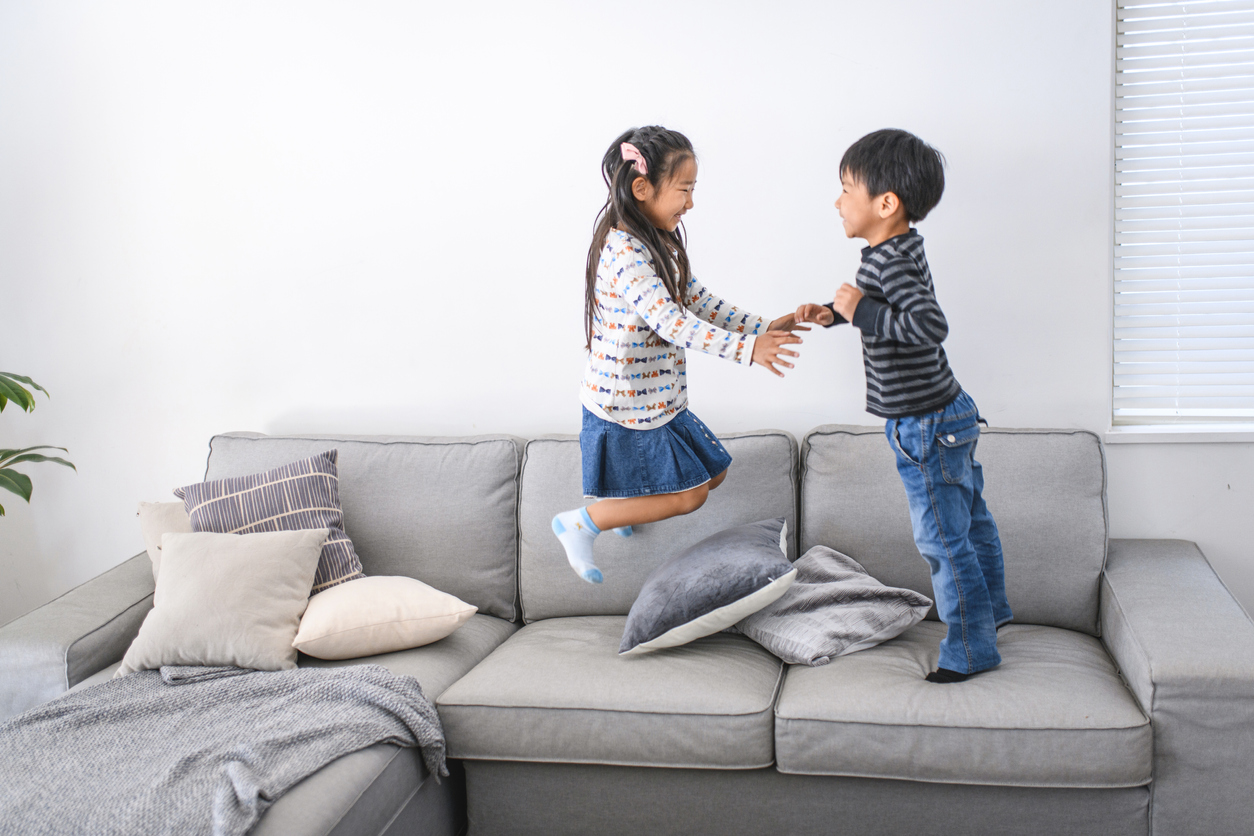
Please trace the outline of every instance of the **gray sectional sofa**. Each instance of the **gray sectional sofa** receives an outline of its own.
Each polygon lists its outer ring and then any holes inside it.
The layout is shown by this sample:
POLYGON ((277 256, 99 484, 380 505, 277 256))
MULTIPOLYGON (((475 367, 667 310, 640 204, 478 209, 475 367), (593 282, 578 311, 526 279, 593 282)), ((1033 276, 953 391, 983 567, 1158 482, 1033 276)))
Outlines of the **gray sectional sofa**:
MULTIPOLYGON (((929 685, 942 625, 927 619, 895 640, 817 668, 788 666, 742 635, 722 633, 679 648, 635 657, 616 655, 627 613, 646 576, 658 563, 721 528, 766 518, 789 518, 791 558, 820 543, 849 554, 885 583, 931 593, 927 567, 913 546, 906 502, 888 446, 878 428, 830 425, 810 432, 799 449, 790 435, 770 430, 723 437, 735 463, 724 485, 692 516, 641 527, 632 539, 603 538, 596 544, 606 583, 589 586, 572 574, 548 525, 552 514, 581 502, 578 442, 571 436, 445 438, 224 435, 212 439, 207 479, 256 472, 337 447, 345 522, 368 575, 410 575, 479 607, 479 612, 453 635, 432 645, 369 659, 418 678, 440 711, 454 768, 450 779, 435 783, 414 751, 382 744, 342 758, 299 784, 268 811, 255 832, 268 834, 458 834, 585 834, 688 833, 729 834, 1246 834, 1254 832, 1254 626, 1191 542, 1107 539, 1104 456, 1096 435, 1070 430, 987 430, 979 443, 989 502, 1001 528, 1014 622, 1001 630, 1002 667, 958 685, 929 685)), ((152 574, 142 554, 0 629, 0 718, 109 677, 151 605, 152 574)))

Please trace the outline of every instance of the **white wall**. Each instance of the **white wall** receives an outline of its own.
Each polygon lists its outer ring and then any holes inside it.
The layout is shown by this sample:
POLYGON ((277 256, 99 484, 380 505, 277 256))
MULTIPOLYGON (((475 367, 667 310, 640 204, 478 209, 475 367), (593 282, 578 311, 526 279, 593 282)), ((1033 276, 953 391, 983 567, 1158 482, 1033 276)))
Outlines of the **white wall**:
MULTIPOLYGON (((694 267, 707 283, 737 303, 774 317, 804 300, 824 301, 856 269, 858 244, 844 240, 833 207, 841 151, 864 132, 891 125, 916 131, 947 154, 949 185, 941 205, 921 226, 953 335, 947 345, 954 368, 995 425, 1106 428, 1108 421, 1111 218, 1111 7, 1095 0, 926 2, 660 3, 417 4, 409 2, 34 3, 0 0, 0 368, 31 374, 54 393, 29 416, 8 408, 0 417, 0 445, 67 445, 79 472, 36 466, 33 505, 0 496, 0 624, 141 550, 134 505, 202 477, 208 437, 224 430, 442 433, 576 431, 581 350, 582 265, 594 215, 604 198, 597 161, 625 126, 657 122, 688 132, 701 154, 700 183, 688 225, 694 267)), ((1112 528, 1115 536, 1172 536, 1197 540, 1246 605, 1254 604, 1254 561, 1235 519, 1250 505, 1254 445, 1135 445, 1109 449, 1112 528)), ((868 423, 856 334, 847 327, 810 336, 799 369, 784 381, 702 356, 691 358, 692 404, 707 422, 723 432, 772 425, 799 435, 822 422, 868 423)))

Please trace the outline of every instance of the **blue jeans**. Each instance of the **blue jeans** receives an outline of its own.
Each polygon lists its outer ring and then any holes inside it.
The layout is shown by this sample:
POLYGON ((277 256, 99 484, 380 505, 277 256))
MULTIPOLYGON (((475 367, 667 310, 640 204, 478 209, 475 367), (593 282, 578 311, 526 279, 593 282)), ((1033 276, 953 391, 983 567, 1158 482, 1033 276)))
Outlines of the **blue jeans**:
POLYGON ((935 601, 940 619, 949 627, 940 647, 939 666, 962 673, 973 673, 999 665, 996 627, 1013 619, 1005 592, 1003 555, 996 525, 982 497, 984 484, 982 469, 974 457, 980 431, 977 406, 965 391, 943 409, 923 415, 888 419, 884 431, 896 455, 897 467, 907 493, 916 545, 930 567, 935 601))

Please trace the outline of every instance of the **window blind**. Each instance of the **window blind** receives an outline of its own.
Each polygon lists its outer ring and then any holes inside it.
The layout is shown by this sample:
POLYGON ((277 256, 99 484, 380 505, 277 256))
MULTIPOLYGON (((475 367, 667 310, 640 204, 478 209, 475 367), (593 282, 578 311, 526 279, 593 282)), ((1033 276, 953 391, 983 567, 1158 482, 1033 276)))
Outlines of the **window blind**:
POLYGON ((1183 0, 1179 2, 1117 1, 1116 8, 1114 326, 1114 424, 1254 422, 1254 0, 1183 0))

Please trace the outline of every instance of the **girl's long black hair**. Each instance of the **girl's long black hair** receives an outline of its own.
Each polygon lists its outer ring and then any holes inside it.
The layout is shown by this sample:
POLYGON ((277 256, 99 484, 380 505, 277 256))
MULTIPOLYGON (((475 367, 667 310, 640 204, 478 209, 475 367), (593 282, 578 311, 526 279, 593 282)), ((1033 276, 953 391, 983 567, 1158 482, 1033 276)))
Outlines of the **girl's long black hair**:
POLYGON ((632 193, 632 184, 637 177, 645 176, 655 189, 665 184, 684 160, 695 156, 692 144, 683 134, 658 126, 647 126, 626 131, 613 142, 603 157, 602 171, 609 193, 605 204, 598 214, 586 264, 585 285, 585 327, 587 346, 591 350, 596 312, 595 287, 597 269, 608 232, 615 226, 644 242, 650 251, 657 272, 672 299, 682 303, 682 292, 691 278, 682 225, 673 232, 656 228, 642 212, 632 193), (621 143, 631 143, 639 150, 647 165, 647 175, 639 175, 631 162, 623 162, 621 143))

